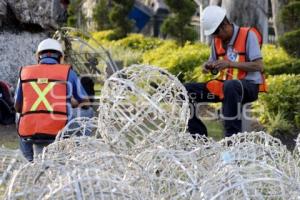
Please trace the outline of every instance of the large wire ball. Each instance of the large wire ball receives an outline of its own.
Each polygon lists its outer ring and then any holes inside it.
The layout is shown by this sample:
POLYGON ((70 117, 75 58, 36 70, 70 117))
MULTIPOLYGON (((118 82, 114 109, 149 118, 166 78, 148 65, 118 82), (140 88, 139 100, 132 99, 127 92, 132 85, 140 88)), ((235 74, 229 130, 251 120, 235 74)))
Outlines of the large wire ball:
POLYGON ((66 172, 66 174, 57 178, 56 181, 49 185, 50 192, 45 195, 45 200, 52 199, 71 200, 84 199, 115 200, 132 199, 136 200, 151 199, 148 195, 147 188, 141 188, 133 187, 125 181, 114 175, 100 169, 90 168, 84 169, 78 169, 71 172, 66 172))
POLYGON ((155 149, 148 149, 136 156, 135 160, 142 165, 145 170, 149 174, 151 181, 151 186, 153 193, 157 195, 157 199, 191 199, 195 198, 200 185, 201 180, 207 175, 210 168, 206 168, 206 162, 203 158, 203 151, 200 147, 190 151, 180 150, 167 149, 162 147, 158 147, 155 149))
POLYGON ((189 115, 189 107, 187 93, 185 88, 178 79, 164 70, 155 67, 143 65, 133 65, 118 72, 112 75, 105 83, 101 93, 99 111, 99 127, 100 133, 104 140, 124 148, 130 148, 143 141, 145 145, 166 140, 169 136, 168 132, 175 134, 185 131, 189 115))
POLYGON ((14 170, 16 170, 24 164, 28 163, 26 162, 28 161, 24 158, 19 150, 13 150, 2 147, 3 148, 0 147, 0 171, 0 186, 6 184, 12 175, 14 170))
POLYGON ((5 194, 5 199, 9 200, 22 199, 41 199, 49 190, 48 185, 55 181, 56 177, 69 171, 65 166, 55 162, 48 161, 46 162, 28 163, 24 165, 14 172, 12 177, 9 182, 7 190, 5 194))
POLYGON ((297 199, 300 193, 299 187, 299 183, 295 181, 293 177, 288 176, 274 166, 258 162, 252 162, 245 166, 231 165, 227 165, 220 169, 212 169, 202 182, 198 195, 199 199, 216 199, 220 200, 239 199, 297 199))

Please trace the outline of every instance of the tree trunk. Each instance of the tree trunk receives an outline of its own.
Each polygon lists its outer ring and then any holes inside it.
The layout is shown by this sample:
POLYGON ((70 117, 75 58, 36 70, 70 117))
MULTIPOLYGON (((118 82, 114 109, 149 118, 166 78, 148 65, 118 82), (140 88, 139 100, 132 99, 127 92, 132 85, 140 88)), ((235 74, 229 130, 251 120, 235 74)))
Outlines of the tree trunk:
MULTIPOLYGON (((200 16, 199 14, 200 19, 201 19, 201 16, 202 13, 205 7, 207 7, 209 4, 209 0, 194 0, 197 4, 199 8, 199 12, 200 16)), ((208 40, 206 36, 204 34, 204 30, 201 24, 201 21, 202 20, 199 20, 200 24, 200 33, 199 31, 200 36, 200 40, 202 43, 206 43, 208 40)))
POLYGON ((210 5, 214 5, 221 6, 222 4, 222 0, 210 0, 210 5))
POLYGON ((223 0, 222 3, 222 7, 224 7, 227 11, 227 15, 231 22, 233 22, 238 25, 241 26, 250 26, 258 28, 258 30, 262 33, 263 37, 263 41, 266 42, 268 41, 268 0, 250 0, 246 1, 236 0, 223 0))
POLYGON ((280 22, 280 21, 278 17, 279 12, 282 7, 288 3, 288 0, 271 0, 272 6, 273 20, 273 24, 275 32, 276 40, 278 40, 278 37, 284 34, 285 31, 284 24, 280 22))

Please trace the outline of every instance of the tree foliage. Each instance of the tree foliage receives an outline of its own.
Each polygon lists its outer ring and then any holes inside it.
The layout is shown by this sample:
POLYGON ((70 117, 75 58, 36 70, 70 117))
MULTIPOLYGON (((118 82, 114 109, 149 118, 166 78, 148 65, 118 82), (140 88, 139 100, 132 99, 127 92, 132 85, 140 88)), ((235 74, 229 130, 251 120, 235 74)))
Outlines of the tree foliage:
POLYGON ((95 22, 97 26, 97 30, 107 30, 113 27, 109 19, 109 11, 110 13, 109 1, 107 0, 99 0, 96 5, 94 9, 93 10, 93 19, 95 22))
POLYGON ((191 0, 165 0, 166 4, 169 6, 171 13, 169 17, 163 22, 161 29, 162 33, 170 36, 175 38, 179 43, 182 47, 186 41, 195 41, 197 37, 197 34, 190 24, 191 17, 193 16, 196 10, 196 4, 191 0))
POLYGON ((284 6, 280 12, 280 19, 282 23, 284 23, 288 31, 295 30, 300 28, 300 1, 293 1, 288 4, 289 5, 284 6))
POLYGON ((292 56, 300 58, 300 47, 299 49, 300 43, 300 27, 299 29, 285 33, 281 38, 280 36, 279 42, 280 44, 286 51, 288 53, 292 56))
POLYGON ((68 11, 67 25, 72 27, 76 27, 80 24, 78 24, 79 18, 80 16, 83 21, 81 21, 81 23, 85 20, 82 14, 80 6, 82 4, 82 0, 71 0, 69 6, 68 4, 68 8, 67 13, 68 11))
POLYGON ((130 12, 133 7, 134 3, 134 0, 112 0, 113 6, 110 13, 109 14, 109 19, 112 25, 114 30, 114 34, 113 34, 111 39, 117 39, 121 38, 126 37, 129 32, 131 32, 131 31, 133 27, 133 23, 128 17, 129 12, 130 12))
POLYGON ((290 54, 291 56, 300 57, 300 49, 299 51, 300 42, 299 37, 300 39, 300 15, 299 17, 300 9, 300 2, 299 0, 295 1, 296 0, 292 1, 288 4, 289 5, 284 6, 280 12, 280 16, 279 14, 281 20, 285 25, 289 31, 279 38, 279 42, 282 47, 286 50, 286 52, 290 54))

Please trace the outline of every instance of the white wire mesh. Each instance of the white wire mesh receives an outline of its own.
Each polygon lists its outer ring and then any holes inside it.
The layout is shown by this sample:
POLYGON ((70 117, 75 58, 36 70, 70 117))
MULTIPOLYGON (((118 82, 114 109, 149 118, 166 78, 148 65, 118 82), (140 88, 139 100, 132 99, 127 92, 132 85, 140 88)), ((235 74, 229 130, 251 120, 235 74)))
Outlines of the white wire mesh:
POLYGON ((55 181, 56 177, 61 173, 65 173, 70 170, 63 165, 59 164, 55 162, 48 161, 46 162, 28 163, 15 172, 10 182, 5 195, 5 199, 9 200, 22 199, 41 199, 49 190, 48 185, 55 181))
POLYGON ((15 171, 5 195, 5 199, 146 199, 296 199, 300 194, 299 163, 285 147, 276 139, 262 132, 256 133, 244 133, 216 142, 211 139, 202 137, 195 140, 184 134, 178 134, 180 139, 175 142, 174 138, 166 140, 168 145, 159 146, 149 145, 143 149, 139 148, 140 152, 136 151, 132 154, 128 155, 121 154, 119 149, 107 144, 103 140, 92 137, 74 137, 56 141, 48 146, 37 163, 30 163, 15 171), (169 145, 171 141, 176 143, 169 145))
POLYGON ((24 164, 27 163, 26 159, 22 156, 20 151, 18 150, 12 150, 2 147, 0 147, 0 161, 1 159, 0 166, 0 197, 2 200, 2 195, 3 195, 6 189, 8 183, 13 174, 14 170, 16 170, 24 164))
MULTIPOLYGON (((43 162, 47 162, 49 161, 58 163, 66 167, 71 172, 78 169, 85 170, 83 169, 101 170, 102 173, 106 173, 113 174, 117 178, 122 181, 126 181, 126 184, 134 185, 136 189, 144 186, 150 185, 149 177, 140 165, 127 156, 114 153, 114 148, 107 144, 103 143, 102 140, 89 137, 72 137, 67 139, 57 141, 53 143, 46 147, 40 159, 43 162)), ((61 178, 65 179, 65 174, 63 170, 59 173, 61 178)), ((55 191, 55 195, 60 195, 58 191, 65 191, 63 190, 55 191)), ((143 194, 146 194, 145 190, 142 188, 143 194)), ((147 196, 151 195, 149 191, 147 196)), ((93 194, 89 194, 88 197, 93 194)))
POLYGON ((68 122, 68 123, 59 133, 56 138, 56 140, 64 139, 66 138, 73 137, 86 136, 90 136, 95 135, 96 130, 98 127, 98 118, 94 117, 93 118, 83 117, 77 117, 79 118, 75 118, 68 122))
MULTIPOLYGON (((295 163, 296 161, 298 167, 300 168, 300 135, 299 133, 296 140, 296 144, 295 147, 293 151, 293 156, 295 160, 295 163)), ((300 181, 300 175, 298 181, 299 183, 300 181)))
POLYGON ((203 199, 217 199, 221 200, 232 199, 296 199, 300 196, 299 183, 295 181, 292 177, 287 176, 275 167, 267 164, 253 162, 245 166, 231 165, 224 166, 222 169, 212 170, 206 178, 206 179, 201 182, 201 186, 197 196, 203 199))
POLYGON ((294 154, 299 157, 300 157, 300 135, 299 133, 296 139, 296 143, 294 151, 294 154))
POLYGON ((144 178, 148 177, 146 173, 143 172, 143 168, 132 160, 130 157, 120 154, 114 153, 114 148, 107 144, 103 143, 102 140, 89 137, 81 137, 77 138, 76 137, 54 142, 47 147, 46 147, 42 155, 41 160, 46 161, 48 160, 57 162, 64 165, 70 165, 70 169, 75 166, 85 168, 94 168, 101 169, 106 172, 110 172, 113 174, 118 175, 121 179, 125 179, 129 182, 135 182, 144 178))
POLYGON ((60 163, 64 163, 72 161, 73 162, 84 162, 85 159, 88 159, 87 156, 93 156, 98 153, 102 153, 109 152, 113 151, 113 147, 109 145, 104 143, 103 140, 90 137, 86 137, 82 136, 84 137, 72 137, 67 139, 55 141, 55 142, 47 146, 44 150, 40 158, 42 160, 47 161, 45 160, 50 160, 55 161, 60 163))
POLYGON ((17 169, 23 164, 27 163, 26 159, 24 158, 19 150, 13 150, 2 147, 0 147, 0 160, 1 158, 0 167, 0 185, 7 183, 7 182, 15 169, 17 169))
POLYGON ((130 186, 126 181, 120 179, 113 174, 108 173, 98 169, 87 169, 81 170, 75 170, 70 173, 67 173, 67 175, 59 177, 53 184, 49 186, 50 192, 46 195, 44 199, 59 199, 63 200, 92 199, 99 199, 103 200, 110 199, 114 200, 133 199, 137 200, 150 199, 146 192, 142 191, 138 188, 130 186))
POLYGON ((189 108, 187 94, 183 85, 179 82, 177 78, 171 75, 164 70, 150 66, 140 65, 135 65, 124 69, 114 74, 106 81, 101 93, 99 111, 99 127, 100 133, 104 140, 125 149, 129 149, 142 141, 146 146, 153 143, 166 141, 169 136, 167 133, 169 131, 175 134, 185 131, 189 114, 189 108))
POLYGON ((206 161, 208 160, 203 160, 202 148, 198 148, 191 151, 177 150, 167 149, 160 147, 154 149, 149 149, 143 152, 137 156, 135 160, 142 165, 149 174, 151 181, 151 187, 153 191, 157 196, 158 199, 190 199, 194 196, 195 192, 199 190, 199 186, 201 181, 207 174, 210 169, 211 168, 207 168, 206 161))
POLYGON ((286 146, 282 145, 282 143, 277 139, 263 132, 253 132, 249 133, 241 133, 232 137, 223 139, 220 143, 224 146, 224 149, 221 153, 221 160, 218 167, 221 168, 227 164, 237 164, 240 166, 244 166, 248 165, 253 162, 257 162, 275 167, 278 170, 290 177, 293 177, 300 180, 300 175, 299 166, 297 162, 294 158, 291 152, 287 150, 286 146))

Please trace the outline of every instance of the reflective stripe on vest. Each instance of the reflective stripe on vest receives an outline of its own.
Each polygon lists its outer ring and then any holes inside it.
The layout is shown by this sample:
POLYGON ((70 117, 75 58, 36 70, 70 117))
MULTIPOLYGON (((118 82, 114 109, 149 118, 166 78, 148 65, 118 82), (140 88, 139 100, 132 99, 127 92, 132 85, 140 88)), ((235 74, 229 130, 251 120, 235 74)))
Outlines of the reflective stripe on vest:
POLYGON ((62 65, 58 64, 52 65, 47 65, 43 64, 41 65, 36 65, 24 67, 21 70, 20 75, 20 79, 22 86, 22 93, 23 97, 22 104, 22 110, 19 122, 18 131, 20 136, 27 137, 38 135, 47 135, 54 136, 64 127, 67 122, 67 81, 70 68, 70 65, 62 65))
POLYGON ((53 82, 48 83, 48 84, 42 92, 36 82, 30 82, 30 84, 35 91, 38 95, 38 98, 32 106, 30 110, 31 111, 36 111, 40 103, 44 103, 45 106, 48 111, 53 111, 53 109, 49 103, 45 96, 47 95, 50 90, 54 87, 55 83, 53 82))

